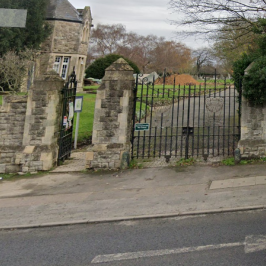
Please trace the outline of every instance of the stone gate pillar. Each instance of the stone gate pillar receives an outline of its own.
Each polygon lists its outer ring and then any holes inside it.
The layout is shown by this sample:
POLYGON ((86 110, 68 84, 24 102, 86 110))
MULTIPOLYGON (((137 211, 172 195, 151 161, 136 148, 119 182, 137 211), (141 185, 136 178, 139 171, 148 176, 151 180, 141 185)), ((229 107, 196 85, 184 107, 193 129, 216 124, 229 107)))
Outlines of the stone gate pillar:
POLYGON ((240 151, 241 156, 243 159, 248 158, 257 158, 266 156, 266 107, 255 107, 250 104, 244 97, 242 97, 241 112, 241 138, 238 144, 240 151))
POLYGON ((132 127, 133 99, 134 80, 133 75, 133 70, 124 59, 120 58, 105 70, 105 75, 100 86, 97 91, 97 95, 95 104, 95 108, 92 141, 93 146, 87 153, 86 160, 87 164, 87 168, 101 169, 102 168, 110 169, 125 168, 129 162, 131 144, 130 139, 132 127))
POLYGON ((17 96, 9 95, 4 98, 3 106, 0 106, 0 173, 10 173, 23 172, 23 173, 49 170, 57 163, 58 146, 58 142, 60 127, 62 116, 62 95, 61 91, 65 82, 57 74, 51 73, 39 77, 34 81, 34 85, 28 92, 28 96, 17 96))
MULTIPOLYGON (((241 158, 245 159, 246 158, 258 158, 266 156, 266 106, 254 106, 248 102, 249 101, 242 96, 241 109, 241 138, 238 144, 240 150, 241 158)), ((249 67, 245 70, 245 74, 247 74, 252 65, 252 62, 249 67)))

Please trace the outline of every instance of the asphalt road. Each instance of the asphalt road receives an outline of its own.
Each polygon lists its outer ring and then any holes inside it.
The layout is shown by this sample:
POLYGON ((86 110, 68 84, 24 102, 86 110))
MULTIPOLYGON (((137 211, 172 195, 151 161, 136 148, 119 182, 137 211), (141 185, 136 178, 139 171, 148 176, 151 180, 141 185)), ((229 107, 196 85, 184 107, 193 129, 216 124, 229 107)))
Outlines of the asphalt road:
POLYGON ((136 221, 131 221, 116 223, 97 224, 48 228, 23 230, 0 231, 0 266, 37 266, 41 265, 58 266, 75 266, 100 265, 115 266, 119 265, 132 266, 150 265, 154 266, 173 265, 202 265, 206 266, 233 265, 252 265, 257 266, 266 264, 266 211, 232 213, 200 216, 136 221))

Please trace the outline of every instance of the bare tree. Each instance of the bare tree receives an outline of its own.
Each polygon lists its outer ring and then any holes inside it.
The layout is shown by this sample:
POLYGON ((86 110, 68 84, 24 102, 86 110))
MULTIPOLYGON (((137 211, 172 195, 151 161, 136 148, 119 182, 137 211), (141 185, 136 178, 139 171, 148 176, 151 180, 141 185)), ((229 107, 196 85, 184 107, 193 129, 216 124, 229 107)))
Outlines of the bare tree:
POLYGON ((212 52, 214 56, 218 59, 221 67, 229 74, 232 70, 233 62, 239 59, 243 53, 247 53, 251 51, 256 50, 258 47, 256 40, 258 36, 253 32, 247 33, 233 26, 225 26, 227 31, 222 31, 217 33, 213 39, 214 42, 212 48, 212 52))
POLYGON ((162 73, 166 67, 167 71, 167 72, 174 73, 183 73, 189 70, 191 66, 192 60, 191 54, 191 50, 183 44, 172 41, 164 41, 157 43, 157 44, 155 48, 152 52, 152 56, 151 63, 150 67, 151 67, 158 72, 162 73))
POLYGON ((131 33, 127 35, 127 54, 124 53, 124 51, 121 51, 121 54, 135 62, 143 73, 146 73, 149 68, 149 66, 151 63, 151 54, 152 52, 155 48, 158 42, 160 42, 164 40, 164 38, 153 35, 143 36, 132 33, 131 33))
POLYGON ((211 65, 211 54, 210 50, 206 48, 201 48, 203 49, 198 49, 193 52, 193 55, 195 59, 195 64, 196 74, 199 75, 201 70, 203 66, 211 65))
POLYGON ((27 70, 31 67, 35 59, 37 54, 36 51, 35 51, 27 49, 26 50, 18 53, 11 51, 7 52, 4 56, 0 58, 0 73, 1 81, 0 88, 3 92, 4 91, 6 87, 10 92, 10 93, 15 94, 19 92, 20 91, 20 87, 24 78, 26 77, 27 70))
POLYGON ((105 25, 107 24, 98 24, 96 28, 92 32, 91 38, 90 41, 91 43, 90 48, 92 52, 97 54, 101 56, 106 56, 104 55, 115 53, 118 49, 119 47, 124 45, 125 40, 126 36, 126 31, 125 27, 121 24, 105 25))
POLYGON ((166 67, 171 71, 178 71, 182 72, 191 62, 191 51, 183 44, 172 41, 166 41, 164 37, 160 37, 153 35, 144 36, 131 32, 128 33, 123 25, 118 24, 110 25, 99 24, 92 34, 91 43, 88 55, 88 59, 87 63, 90 64, 93 60, 108 54, 118 54, 127 58, 136 63, 142 73, 145 73, 153 71, 162 71, 166 67))
POLYGON ((225 31, 229 30, 225 26, 233 25, 246 33, 250 32, 254 27, 258 27, 256 23, 258 18, 264 18, 266 10, 266 0, 170 0, 169 4, 173 12, 181 12, 187 15, 178 17, 180 18, 171 22, 175 25, 184 28, 185 25, 186 30, 180 31, 186 34, 203 34, 206 36, 211 33, 217 32, 217 30, 225 31))

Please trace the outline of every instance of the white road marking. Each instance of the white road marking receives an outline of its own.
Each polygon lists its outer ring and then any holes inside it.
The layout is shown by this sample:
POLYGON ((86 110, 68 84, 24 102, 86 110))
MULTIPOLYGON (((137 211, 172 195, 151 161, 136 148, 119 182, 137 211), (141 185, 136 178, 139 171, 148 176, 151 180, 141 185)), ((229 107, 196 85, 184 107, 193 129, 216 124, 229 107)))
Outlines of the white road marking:
POLYGON ((237 242, 235 243, 231 243, 212 245, 201 246, 193 247, 189 247, 173 249, 155 250, 145 251, 133 252, 125 253, 109 254, 96 256, 96 257, 90 262, 95 264, 98 263, 110 262, 124 260, 128 260, 142 258, 159 256, 175 254, 179 254, 192 252, 199 251, 211 250, 218 249, 234 247, 244 246, 244 242, 237 242))
POLYGON ((263 250, 266 250, 266 236, 264 235, 260 235, 256 236, 247 236, 245 240, 245 253, 249 253, 256 252, 263 250))
POLYGON ((109 254, 96 256, 91 263, 100 263, 117 261, 134 259, 151 257, 168 255, 175 254, 180 254, 192 252, 196 252, 210 250, 236 247, 243 246, 245 253, 251 253, 266 250, 266 235, 259 235, 255 236, 251 235, 252 236, 246 236, 245 241, 243 242, 228 243, 222 244, 210 245, 191 247, 178 248, 174 249, 154 250, 134 252, 111 254, 109 254))

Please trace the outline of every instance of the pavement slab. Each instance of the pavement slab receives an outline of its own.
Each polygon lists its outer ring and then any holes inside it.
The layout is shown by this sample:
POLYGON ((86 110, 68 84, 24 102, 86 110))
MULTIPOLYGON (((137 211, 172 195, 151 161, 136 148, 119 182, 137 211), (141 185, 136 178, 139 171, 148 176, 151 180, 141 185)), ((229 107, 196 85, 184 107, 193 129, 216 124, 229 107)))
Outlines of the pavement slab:
POLYGON ((81 223, 137 219, 153 217, 167 217, 194 214, 264 208, 266 204, 266 186, 265 165, 256 165, 228 167, 216 167, 197 165, 186 167, 153 168, 118 171, 106 171, 79 173, 70 172, 66 173, 52 173, 32 178, 26 178, 10 181, 0 181, 0 228, 18 228, 48 226, 81 223))
POLYGON ((221 189, 237 187, 253 186, 258 185, 266 185, 266 176, 258 176, 256 177, 248 177, 242 178, 228 179, 213 181, 211 183, 210 189, 221 189))

